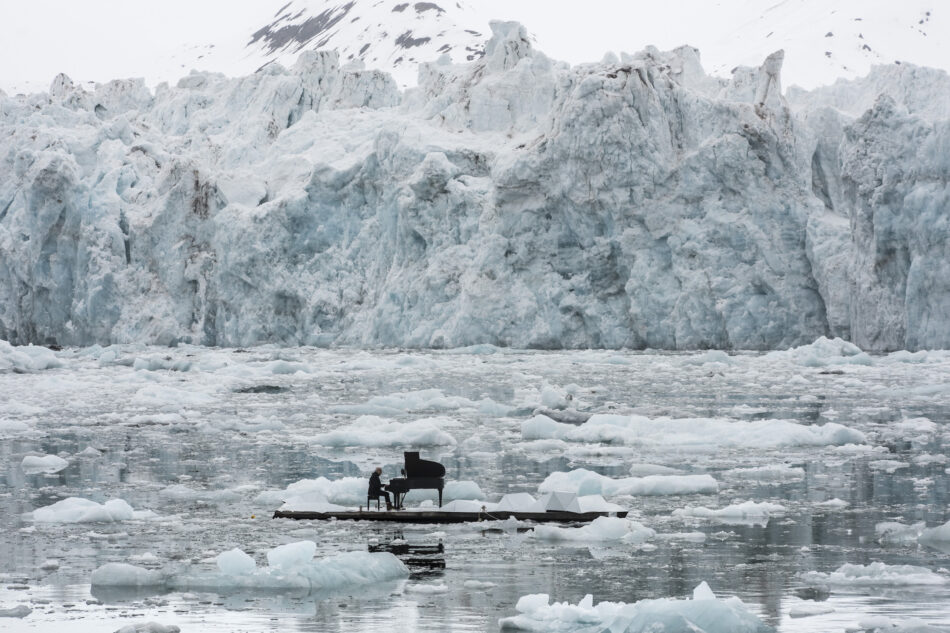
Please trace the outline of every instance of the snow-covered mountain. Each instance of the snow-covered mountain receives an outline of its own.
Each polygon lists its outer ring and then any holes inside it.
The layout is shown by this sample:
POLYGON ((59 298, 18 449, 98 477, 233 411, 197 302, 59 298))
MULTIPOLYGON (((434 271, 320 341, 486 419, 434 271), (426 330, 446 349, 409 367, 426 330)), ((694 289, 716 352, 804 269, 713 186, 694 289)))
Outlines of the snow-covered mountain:
POLYGON ((539 53, 518 23, 495 23, 483 57, 465 64, 423 64, 418 88, 403 92, 385 72, 342 68, 337 53, 304 51, 290 69, 274 64, 241 78, 199 72, 151 93, 141 81, 114 81, 87 91, 61 75, 46 94, 0 98, 0 339, 79 345, 125 341, 243 345, 258 343, 387 345, 437 347, 487 343, 525 347, 775 348, 809 342, 822 335, 841 336, 869 349, 950 347, 950 150, 950 80, 945 72, 903 64, 878 67, 869 78, 782 95, 782 52, 722 79, 706 75, 693 48, 645 51, 572 67, 539 53))
POLYGON ((715 76, 728 78, 734 67, 758 64, 767 54, 782 48, 787 53, 783 73, 786 84, 809 88, 867 74, 873 64, 907 63, 950 70, 950 7, 932 0, 779 0, 670 0, 660 3, 589 0, 583 4, 500 0, 413 2, 397 0, 256 0, 252 2, 166 0, 143 12, 128 2, 64 3, 57 0, 3 3, 0 7, 0 88, 11 94, 47 89, 52 78, 61 71, 80 83, 141 76, 151 88, 163 81, 173 84, 192 69, 242 77, 273 61, 291 67, 300 51, 327 48, 337 50, 343 64, 360 60, 369 68, 391 72, 401 87, 415 84, 417 62, 431 62, 448 53, 456 64, 480 55, 490 19, 515 19, 531 26, 532 41, 554 58, 577 64, 601 58, 606 51, 636 51, 653 44, 664 50, 688 44, 702 51, 704 67, 715 76))

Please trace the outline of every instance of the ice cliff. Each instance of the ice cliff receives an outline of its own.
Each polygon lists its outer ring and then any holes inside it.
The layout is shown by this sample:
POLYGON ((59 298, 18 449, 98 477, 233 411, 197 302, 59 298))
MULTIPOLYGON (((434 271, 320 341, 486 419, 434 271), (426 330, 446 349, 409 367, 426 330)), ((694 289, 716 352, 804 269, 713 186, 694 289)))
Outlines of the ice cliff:
POLYGON ((115 81, 87 90, 59 75, 46 94, 0 97, 0 338, 16 343, 192 342, 209 345, 338 344, 443 347, 481 343, 540 348, 614 347, 766 349, 799 345, 823 336, 839 336, 870 350, 950 347, 950 79, 945 73, 906 65, 876 69, 869 77, 809 92, 781 89, 782 52, 771 55, 760 68, 737 68, 728 82, 705 75, 695 49, 654 50, 569 68, 534 51, 520 24, 496 22, 483 59, 462 66, 443 61, 421 67, 419 87, 401 93, 388 74, 341 67, 334 52, 306 52, 290 70, 272 64, 242 79, 201 72, 150 92, 137 80, 115 81))

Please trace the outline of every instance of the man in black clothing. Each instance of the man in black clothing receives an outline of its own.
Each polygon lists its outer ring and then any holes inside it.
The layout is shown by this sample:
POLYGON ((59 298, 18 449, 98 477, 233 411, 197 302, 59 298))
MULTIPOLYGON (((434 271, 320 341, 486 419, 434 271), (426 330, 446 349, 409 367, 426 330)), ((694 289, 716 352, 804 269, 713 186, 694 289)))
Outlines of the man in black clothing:
POLYGON ((388 492, 384 490, 380 480, 380 476, 382 473, 382 467, 377 467, 369 479, 369 484, 368 495, 369 499, 378 499, 380 497, 384 497, 387 511, 392 509, 390 497, 388 492))

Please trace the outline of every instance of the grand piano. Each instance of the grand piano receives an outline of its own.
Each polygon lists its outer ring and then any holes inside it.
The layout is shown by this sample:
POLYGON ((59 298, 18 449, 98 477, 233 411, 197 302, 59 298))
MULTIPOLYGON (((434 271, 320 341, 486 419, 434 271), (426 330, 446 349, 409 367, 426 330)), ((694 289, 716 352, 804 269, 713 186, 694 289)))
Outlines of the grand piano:
POLYGON ((394 495, 394 508, 402 508, 402 503, 406 494, 412 489, 429 489, 438 490, 439 502, 439 507, 442 507, 442 497, 445 480, 445 467, 438 462, 420 459, 418 451, 404 453, 404 466, 401 478, 393 478, 384 488, 394 495))

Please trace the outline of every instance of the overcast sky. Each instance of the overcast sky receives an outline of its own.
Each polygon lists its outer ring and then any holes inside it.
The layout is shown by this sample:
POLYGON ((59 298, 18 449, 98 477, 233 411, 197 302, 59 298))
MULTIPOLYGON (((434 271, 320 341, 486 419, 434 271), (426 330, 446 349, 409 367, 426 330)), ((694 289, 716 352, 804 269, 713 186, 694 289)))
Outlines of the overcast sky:
MULTIPOLYGON (((538 48, 554 58, 574 63, 600 60, 607 51, 636 52, 651 43, 665 50, 686 43, 700 48, 706 69, 726 73, 735 64, 758 64, 767 54, 783 46, 787 50, 785 70, 804 84, 834 80, 834 69, 819 68, 826 60, 825 21, 863 25, 863 44, 876 24, 879 35, 873 43, 875 53, 882 50, 880 61, 853 59, 858 64, 889 63, 897 56, 908 61, 945 67, 950 63, 946 48, 950 29, 942 3, 950 4, 947 0, 716 0, 467 0, 480 16, 521 21, 536 38, 538 48), (934 8, 930 37, 904 42, 922 10, 934 8), (888 21, 903 20, 891 29, 888 21), (857 15, 864 16, 864 22, 853 22, 857 15)), ((281 0, 0 0, 0 87, 6 90, 45 89, 57 72, 65 72, 78 81, 105 81, 112 78, 144 76, 153 84, 155 75, 185 73, 178 62, 189 60, 187 48, 215 42, 240 52, 252 30, 269 22, 281 0)), ((842 46, 843 55, 854 53, 842 46)))

